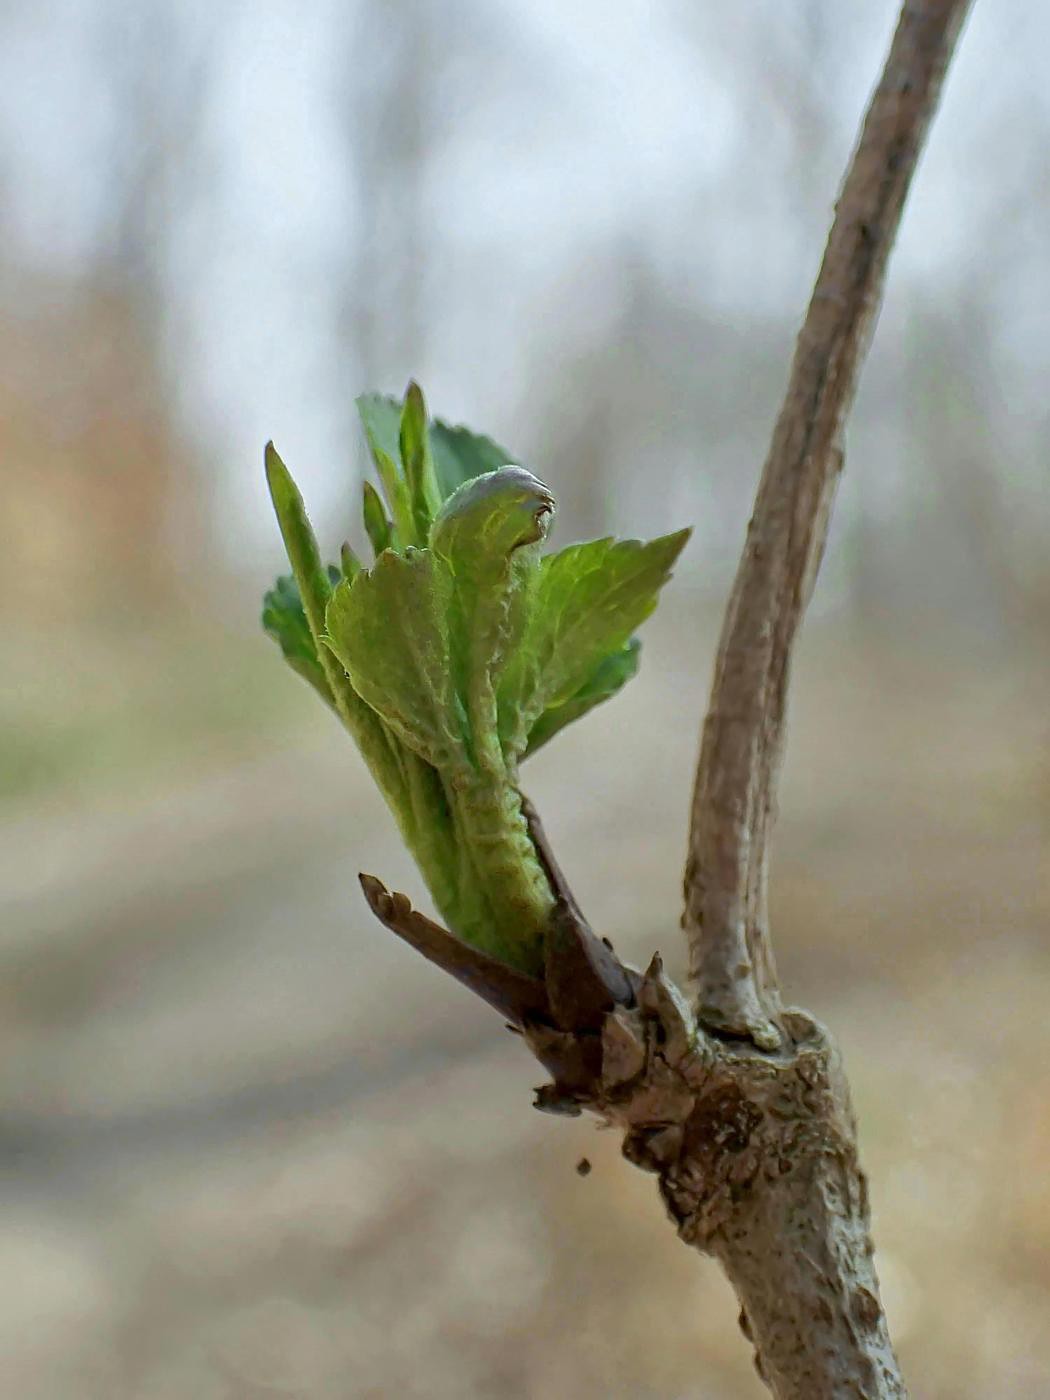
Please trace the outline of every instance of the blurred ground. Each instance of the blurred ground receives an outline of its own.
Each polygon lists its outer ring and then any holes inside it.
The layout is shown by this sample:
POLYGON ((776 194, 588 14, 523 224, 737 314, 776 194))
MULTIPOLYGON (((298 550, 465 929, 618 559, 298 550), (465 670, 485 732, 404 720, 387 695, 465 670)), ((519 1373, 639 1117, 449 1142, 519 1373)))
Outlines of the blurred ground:
MULTIPOLYGON (((197 635, 146 641, 111 663, 101 648, 74 659, 81 694, 97 694, 110 748, 87 726, 83 761, 23 783, 19 806, 0 807, 1 1156, 5 1253, 0 1318, 2 1392, 26 1400, 362 1400, 381 1397, 613 1397, 759 1397, 728 1289, 713 1265, 677 1244, 648 1179, 621 1163, 613 1136, 533 1112, 528 1103, 539 1073, 499 1022, 367 919, 353 875, 365 868, 422 897, 359 761, 307 692, 253 639, 206 643, 197 635), (130 697, 123 724, 104 694, 130 697), (584 1180, 573 1169, 585 1153, 595 1168, 584 1180)), ((826 1018, 841 1039, 856 1095, 874 1200, 880 1271, 906 1370, 917 1396, 977 1400, 1050 1395, 1050 1110, 1047 816, 1050 810, 1044 677, 1036 669, 890 646, 816 623, 800 657, 773 888, 779 958, 790 996, 826 1018)), ((689 635, 690 594, 679 587, 649 630, 643 674, 624 695, 536 759, 527 780, 590 917, 638 960, 657 946, 679 972, 678 883, 699 706, 711 653, 711 625, 689 635)), ((89 723, 77 705, 25 683, 20 702, 55 743, 89 723)))

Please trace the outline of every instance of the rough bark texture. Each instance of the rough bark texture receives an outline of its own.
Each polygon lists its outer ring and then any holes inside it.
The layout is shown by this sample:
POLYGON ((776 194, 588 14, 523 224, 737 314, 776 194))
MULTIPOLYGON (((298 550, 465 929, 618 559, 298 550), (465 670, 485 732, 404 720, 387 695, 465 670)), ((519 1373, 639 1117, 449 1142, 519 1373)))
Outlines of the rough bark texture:
MULTIPOLYGON (((741 1327, 755 1346, 757 1369, 777 1396, 823 1400, 832 1397, 902 1397, 905 1393, 887 1332, 872 1261, 866 1183, 857 1161, 854 1124, 847 1085, 826 1030, 804 1013, 790 1010, 782 1014, 789 1050, 770 1054, 746 1042, 729 1043, 704 1034, 656 959, 641 980, 634 1008, 617 1007, 603 1023, 600 1081, 582 1095, 541 1093, 540 1106, 552 1111, 579 1112, 581 1104, 624 1131, 624 1156, 658 1175, 661 1193, 682 1240, 719 1259, 734 1282, 741 1304, 741 1327)), ((563 1035, 532 1025, 525 1036, 537 1057, 549 1064, 563 1035)))
POLYGON ((526 977, 465 946, 371 877, 362 877, 366 896, 382 922, 489 1001, 509 1019, 553 1078, 537 1094, 537 1106, 555 1113, 590 1111, 622 1130, 627 1159, 657 1174, 663 1198, 683 1240, 720 1260, 741 1301, 741 1326, 754 1345, 758 1370, 779 1400, 891 1400, 906 1395, 885 1323, 872 1258, 866 1183, 859 1165, 848 1089, 830 1035, 806 1013, 782 1008, 767 925, 767 867, 791 650, 820 559, 841 458, 840 435, 880 298, 885 267, 911 177, 969 0, 906 0, 882 80, 876 90, 841 195, 821 271, 797 346, 785 402, 778 419, 719 646, 710 711, 704 726, 692 815, 684 920, 697 990, 695 1013, 655 960, 644 974, 622 965, 587 925, 566 885, 532 807, 523 804, 530 832, 557 899, 541 978, 526 977))

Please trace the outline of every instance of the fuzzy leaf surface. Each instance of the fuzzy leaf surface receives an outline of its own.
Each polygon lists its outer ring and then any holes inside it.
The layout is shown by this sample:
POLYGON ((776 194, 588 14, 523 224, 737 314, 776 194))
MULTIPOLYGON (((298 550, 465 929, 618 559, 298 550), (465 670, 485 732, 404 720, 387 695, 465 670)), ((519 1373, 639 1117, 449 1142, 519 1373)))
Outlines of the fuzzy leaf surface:
POLYGON ((445 502, 430 531, 431 549, 445 562, 453 582, 449 612, 451 649, 456 684, 468 717, 475 760, 479 766, 504 776, 503 752, 499 741, 495 686, 499 674, 510 659, 526 627, 534 579, 538 569, 538 549, 545 536, 554 501, 546 487, 522 468, 508 467, 466 482, 445 502))
POLYGON ((429 550, 408 549, 404 555, 385 551, 370 570, 362 571, 352 582, 342 581, 328 603, 326 641, 349 675, 354 689, 408 748, 445 773, 463 770, 468 761, 461 710, 455 690, 449 640, 448 615, 452 583, 447 567, 429 550))

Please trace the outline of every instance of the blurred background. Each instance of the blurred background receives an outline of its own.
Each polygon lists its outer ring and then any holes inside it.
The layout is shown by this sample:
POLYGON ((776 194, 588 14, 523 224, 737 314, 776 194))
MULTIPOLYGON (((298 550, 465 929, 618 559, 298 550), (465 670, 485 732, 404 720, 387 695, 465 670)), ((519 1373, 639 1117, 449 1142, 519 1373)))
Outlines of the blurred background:
MULTIPOLYGON (((624 694, 535 759, 526 781, 592 921, 637 960, 657 947, 680 974, 679 885, 692 764, 719 616, 842 171, 895 19, 894 0, 756 0, 736 6, 678 1, 144 0, 0 1, 0 955, 0 1373, 3 1392, 27 1400, 339 1400, 343 1397, 742 1398, 762 1395, 717 1269, 677 1244, 649 1180, 620 1162, 614 1136, 531 1111, 537 1070, 497 1020, 367 919, 354 875, 363 868, 427 901, 356 753, 258 629, 259 596, 283 564, 263 485, 261 444, 272 435, 301 483, 326 547, 355 530, 364 459, 353 395, 421 379, 435 412, 491 433, 550 482, 562 503, 555 539, 696 527, 691 547, 646 636, 642 674, 624 694)), ((1050 1027, 1046 1015, 1050 897, 1050 493, 1047 489, 1050 269, 1050 17, 1019 0, 980 1, 965 36, 908 210, 852 426, 834 530, 798 662, 772 892, 778 955, 789 998, 814 1009, 840 1036, 858 1101, 887 1306, 915 1393, 964 1400, 1050 1395, 1050 1027)))

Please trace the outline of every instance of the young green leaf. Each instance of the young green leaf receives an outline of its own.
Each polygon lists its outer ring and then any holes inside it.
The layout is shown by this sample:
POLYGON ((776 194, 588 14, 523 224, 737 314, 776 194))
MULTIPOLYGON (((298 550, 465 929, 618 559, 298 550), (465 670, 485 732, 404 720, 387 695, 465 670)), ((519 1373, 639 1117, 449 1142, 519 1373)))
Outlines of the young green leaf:
POLYGON ((348 672, 353 688, 407 747, 445 774, 463 770, 469 762, 452 674, 447 617, 452 584, 447 568, 429 551, 410 549, 403 556, 387 550, 371 569, 336 587, 328 606, 326 643, 348 672))
POLYGON ((436 476, 442 499, 446 499, 460 486, 466 482, 516 462, 515 456, 489 438, 472 432, 463 426, 447 424, 439 419, 431 423, 430 436, 436 476))
POLYGON ((372 455, 394 525, 403 543, 413 542, 414 526, 408 486, 401 463, 399 442, 401 409, 395 400, 376 394, 367 394, 359 397, 356 402, 372 455))
POLYGON ((495 683, 526 624, 531 584, 538 565, 538 549, 545 536, 554 501, 545 485, 521 468, 508 467, 464 483, 445 503, 430 529, 431 549, 445 562, 454 581, 450 617, 451 658, 457 686, 466 710, 476 763, 502 773, 503 757, 498 735, 495 683))
POLYGON ((395 398, 377 393, 359 395, 355 402, 371 448, 376 448, 392 460, 400 460, 400 425, 403 408, 401 402, 395 398))
POLYGON ((287 553, 297 584, 309 628, 315 640, 324 631, 324 615, 331 589, 330 576, 322 564, 316 540, 300 493, 273 444, 269 441, 265 450, 265 465, 270 492, 287 553))
POLYGON ((545 709, 563 705, 583 687, 603 658, 623 647, 633 632, 654 610, 658 595, 690 533, 686 530, 645 543, 635 540, 616 541, 608 538, 571 546, 543 560, 525 631, 502 677, 498 697, 501 739, 510 759, 524 753, 531 729, 545 709))
POLYGON ((524 757, 531 756, 565 726, 589 712, 592 708, 615 695, 637 672, 640 658, 641 642, 633 637, 622 649, 603 658, 585 683, 568 700, 544 710, 530 730, 524 757))
POLYGON ((510 469, 467 484, 444 505, 431 529, 432 549, 383 554, 372 569, 337 589, 327 609, 329 644, 346 667, 355 689, 418 760, 433 766, 443 783, 456 854, 455 866, 438 868, 417 834, 412 848, 451 926, 463 937, 521 969, 536 972, 541 964, 543 941, 554 898, 530 838, 518 791, 508 775, 498 735, 494 677, 519 626, 525 576, 536 569, 536 556, 552 505, 548 490, 525 471, 510 469))
MULTIPOLYGON (((430 422, 430 445, 440 500, 446 500, 461 484, 518 461, 515 455, 488 437, 474 432, 462 425, 453 425, 436 418, 430 422)), ((398 461, 400 454, 400 428, 403 406, 396 398, 369 393, 358 398, 357 405, 371 444, 391 460, 398 461)))
POLYGON ((274 586, 264 597, 262 617, 262 625, 267 634, 278 643, 285 659, 294 671, 308 681, 329 706, 334 707, 334 699, 314 643, 298 588, 293 577, 285 575, 278 578, 274 586))
POLYGON ((351 582, 363 568, 363 564, 348 541, 344 541, 340 552, 342 576, 351 582))
POLYGON ((422 394, 411 384, 404 402, 366 395, 358 403, 390 512, 371 485, 363 493, 366 528, 379 557, 367 571, 347 544, 342 553, 343 572, 324 569, 298 492, 271 445, 266 456, 271 490, 297 583, 282 579, 267 598, 263 622, 294 667, 333 705, 357 741, 448 924, 468 941, 532 977, 541 977, 556 901, 517 787, 516 761, 622 686, 636 670, 638 645, 630 635, 650 611, 688 532, 647 543, 603 541, 573 547, 541 563, 538 556, 554 505, 548 489, 527 471, 507 465, 510 454, 489 440, 439 422, 429 426, 422 394))
POLYGON ((457 576, 472 578, 504 573, 511 555, 523 546, 540 543, 545 537, 555 504, 549 488, 523 468, 509 466, 465 483, 444 503, 430 530, 430 547, 444 559, 457 576))
POLYGON ((271 442, 267 445, 265 457, 267 477, 272 498, 317 657, 340 717, 351 733, 408 840, 414 824, 406 789, 405 766, 392 736, 354 690, 341 664, 321 641, 325 627, 325 613, 338 570, 322 566, 317 543, 297 487, 271 442))
POLYGON ((426 405, 419 385, 412 381, 407 388, 399 431, 400 454, 406 479, 415 535, 405 542, 425 546, 431 523, 441 504, 431 453, 426 405))
POLYGON ((363 482, 363 519, 366 532, 371 543, 376 559, 386 549, 392 547, 392 528, 378 493, 370 481, 363 482))

